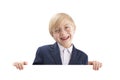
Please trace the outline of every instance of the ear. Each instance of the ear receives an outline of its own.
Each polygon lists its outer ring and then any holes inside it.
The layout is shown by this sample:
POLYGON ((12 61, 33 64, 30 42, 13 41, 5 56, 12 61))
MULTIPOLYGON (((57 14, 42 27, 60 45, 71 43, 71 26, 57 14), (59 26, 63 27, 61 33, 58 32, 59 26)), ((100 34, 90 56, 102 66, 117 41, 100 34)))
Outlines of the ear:
POLYGON ((53 33, 51 35, 53 38, 53 33))
POLYGON ((76 29, 74 26, 73 31, 74 34, 76 30, 76 29))

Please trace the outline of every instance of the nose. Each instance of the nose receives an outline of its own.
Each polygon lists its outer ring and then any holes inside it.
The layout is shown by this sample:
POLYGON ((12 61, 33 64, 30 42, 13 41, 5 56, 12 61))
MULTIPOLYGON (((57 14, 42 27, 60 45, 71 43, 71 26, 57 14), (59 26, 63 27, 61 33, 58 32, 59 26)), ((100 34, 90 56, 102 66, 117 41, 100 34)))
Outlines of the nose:
POLYGON ((60 30, 61 35, 65 35, 67 33, 66 30, 62 29, 61 28, 61 32, 60 30))

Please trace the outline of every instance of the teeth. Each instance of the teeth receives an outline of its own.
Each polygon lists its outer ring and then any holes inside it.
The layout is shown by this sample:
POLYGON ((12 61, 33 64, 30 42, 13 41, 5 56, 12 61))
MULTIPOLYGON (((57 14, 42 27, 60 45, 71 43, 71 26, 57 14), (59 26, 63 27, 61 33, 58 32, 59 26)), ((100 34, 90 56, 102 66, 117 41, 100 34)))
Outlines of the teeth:
POLYGON ((69 38, 67 37, 63 38, 60 39, 65 40, 69 38))
POLYGON ((68 39, 66 38, 61 38, 64 39, 68 39))

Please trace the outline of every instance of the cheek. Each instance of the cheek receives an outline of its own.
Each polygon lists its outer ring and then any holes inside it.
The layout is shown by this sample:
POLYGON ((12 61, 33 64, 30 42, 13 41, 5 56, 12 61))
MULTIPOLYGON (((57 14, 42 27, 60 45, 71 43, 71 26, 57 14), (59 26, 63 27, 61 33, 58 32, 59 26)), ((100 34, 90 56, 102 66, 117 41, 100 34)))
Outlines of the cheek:
POLYGON ((54 33, 53 37, 55 40, 59 38, 59 35, 55 34, 54 33))
POLYGON ((68 30, 68 34, 69 32, 72 36, 73 35, 75 31, 73 30, 68 30))

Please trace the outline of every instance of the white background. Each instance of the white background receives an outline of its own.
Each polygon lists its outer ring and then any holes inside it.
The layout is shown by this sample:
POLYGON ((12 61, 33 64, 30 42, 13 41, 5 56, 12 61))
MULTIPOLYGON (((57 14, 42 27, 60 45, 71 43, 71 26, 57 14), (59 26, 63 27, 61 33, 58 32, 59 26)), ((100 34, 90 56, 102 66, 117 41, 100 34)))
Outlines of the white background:
POLYGON ((76 47, 81 50, 88 54, 89 58, 89 60, 95 60, 99 61, 103 63, 103 67, 101 69, 101 73, 107 74, 105 75, 100 75, 100 79, 105 79, 101 77, 104 76, 108 76, 109 80, 113 78, 118 78, 117 73, 114 72, 119 72, 119 62, 120 60, 118 54, 119 56, 120 50, 120 28, 119 30, 120 24, 120 1, 118 0, 42 0, 0 0, 0 64, 1 70, 7 69, 6 73, 9 68, 9 67, 13 67, 12 63, 16 61, 28 61, 28 64, 31 65, 34 59, 37 48, 40 46, 48 44, 53 44, 54 42, 53 38, 50 35, 48 29, 49 21, 51 17, 55 14, 59 12, 64 12, 69 14, 74 20, 77 27, 73 42, 76 47))

